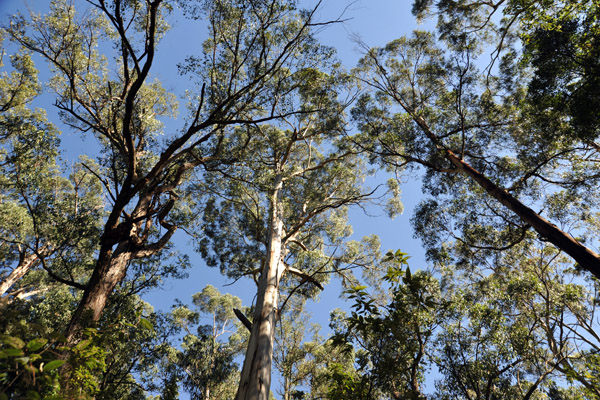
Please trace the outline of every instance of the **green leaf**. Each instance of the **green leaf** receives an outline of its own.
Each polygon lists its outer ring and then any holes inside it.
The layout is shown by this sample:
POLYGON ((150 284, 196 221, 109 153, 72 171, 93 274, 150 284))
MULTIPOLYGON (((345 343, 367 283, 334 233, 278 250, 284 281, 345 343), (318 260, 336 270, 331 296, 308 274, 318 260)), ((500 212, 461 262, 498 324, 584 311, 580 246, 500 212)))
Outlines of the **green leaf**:
POLYGON ((25 365, 29 362, 30 358, 28 357, 17 357, 19 358, 15 358, 15 361, 21 364, 21 365, 25 365))
POLYGON ((27 343, 27 349, 30 351, 34 352, 45 346, 48 341, 48 339, 42 338, 38 338, 32 340, 27 343))
POLYGON ((25 342, 19 338, 6 335, 2 335, 0 340, 4 343, 9 345, 14 348, 19 349, 21 349, 25 346, 25 342))
POLYGON ((153 330, 153 325, 149 320, 144 318, 140 318, 140 324, 144 329, 149 330, 153 330))
POLYGON ((52 371, 62 366, 66 361, 64 360, 54 360, 49 362, 43 366, 43 371, 48 372, 52 371))
POLYGON ((78 343, 75 347, 78 350, 82 350, 89 346, 92 342, 92 339, 85 339, 78 343))
POLYGON ((6 349, 4 349, 0 350, 0 358, 16 357, 21 356, 25 353, 20 349, 10 348, 6 349))

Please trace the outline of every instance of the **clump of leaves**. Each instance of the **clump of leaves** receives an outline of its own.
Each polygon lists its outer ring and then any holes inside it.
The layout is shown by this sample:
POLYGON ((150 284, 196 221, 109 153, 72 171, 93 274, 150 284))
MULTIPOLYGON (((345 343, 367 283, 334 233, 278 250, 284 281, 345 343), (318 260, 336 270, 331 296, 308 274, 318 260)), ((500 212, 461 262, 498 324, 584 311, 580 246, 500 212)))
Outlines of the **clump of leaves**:
POLYGON ((84 339, 71 348, 62 344, 66 339, 60 335, 54 335, 50 338, 42 337, 37 337, 26 342, 21 337, 4 334, 0 335, 0 400, 6 400, 10 398, 29 399, 59 400, 69 398, 85 399, 92 398, 98 390, 97 375, 106 369, 105 358, 107 354, 96 344, 99 334, 93 329, 87 329, 84 334, 84 339), (62 371, 67 371, 67 373, 58 374, 62 371))
POLYGON ((41 399, 43 394, 45 399, 59 399, 58 392, 60 387, 59 382, 58 370, 66 361, 60 359, 53 342, 46 338, 39 337, 26 342, 18 337, 7 335, 0 335, 0 342, 0 396, 1 400, 15 397, 31 399, 41 399))

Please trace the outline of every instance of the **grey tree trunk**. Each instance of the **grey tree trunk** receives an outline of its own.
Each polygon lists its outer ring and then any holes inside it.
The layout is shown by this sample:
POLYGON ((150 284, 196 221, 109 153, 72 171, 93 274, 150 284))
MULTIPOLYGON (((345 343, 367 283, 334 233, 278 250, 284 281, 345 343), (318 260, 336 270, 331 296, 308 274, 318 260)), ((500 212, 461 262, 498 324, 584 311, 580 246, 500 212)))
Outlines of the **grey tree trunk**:
POLYGON ((291 386, 290 381, 288 377, 284 377, 284 389, 283 400, 290 400, 290 394, 291 386))

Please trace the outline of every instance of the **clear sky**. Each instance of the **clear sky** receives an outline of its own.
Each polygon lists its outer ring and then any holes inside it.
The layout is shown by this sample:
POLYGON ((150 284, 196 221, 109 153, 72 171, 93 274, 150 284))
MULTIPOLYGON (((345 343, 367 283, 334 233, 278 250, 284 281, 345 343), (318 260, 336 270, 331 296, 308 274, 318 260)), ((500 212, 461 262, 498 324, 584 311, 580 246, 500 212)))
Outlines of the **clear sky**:
MULTIPOLYGON (((353 68, 361 55, 353 38, 357 36, 368 46, 381 46, 418 28, 410 11, 412 0, 324 0, 320 10, 317 14, 317 20, 324 21, 341 18, 346 22, 330 26, 319 34, 320 41, 337 49, 339 57, 347 69, 353 68)), ((413 256, 410 263, 413 270, 424 267, 423 251, 418 241, 412 238, 412 230, 409 222, 414 206, 420 201, 421 193, 418 177, 412 177, 402 187, 405 212, 392 221, 380 210, 374 209, 369 212, 376 216, 368 216, 359 210, 351 211, 351 222, 354 228, 354 239, 373 234, 379 235, 382 242, 382 250, 399 249, 413 256)), ((188 279, 165 282, 163 289, 157 290, 144 297, 158 309, 168 310, 176 298, 190 304, 192 295, 208 284, 218 287, 221 292, 228 292, 242 298, 244 305, 250 305, 256 289, 251 279, 241 281, 231 286, 223 286, 229 282, 220 275, 218 270, 207 268, 198 254, 192 252, 185 234, 181 232, 174 237, 178 247, 189 253, 193 264, 188 279)), ((199 50, 206 32, 202 23, 191 23, 176 11, 170 20, 172 29, 159 44, 153 76, 160 79, 165 88, 179 95, 184 93, 187 82, 178 76, 176 65, 187 55, 199 50)), ((345 306, 338 298, 340 292, 339 285, 333 284, 326 287, 318 303, 308 305, 315 321, 322 325, 326 334, 330 309, 345 306)), ((89 153, 96 141, 92 138, 81 138, 81 134, 70 132, 65 129, 61 135, 66 163, 76 160, 79 154, 89 153)), ((36 0, 0 0, 0 21, 6 21, 6 15, 18 11, 27 13, 27 8, 38 11, 47 9, 48 1, 36 0)), ((36 102, 36 106, 47 108, 52 121, 57 121, 56 112, 52 107, 52 98, 46 95, 36 102)), ((304 8, 313 8, 317 0, 305 0, 300 2, 304 8)), ((42 65, 38 65, 42 79, 48 76, 42 65)), ((279 380, 275 377, 272 389, 276 389, 279 380)), ((182 124, 174 122, 175 130, 182 124)))

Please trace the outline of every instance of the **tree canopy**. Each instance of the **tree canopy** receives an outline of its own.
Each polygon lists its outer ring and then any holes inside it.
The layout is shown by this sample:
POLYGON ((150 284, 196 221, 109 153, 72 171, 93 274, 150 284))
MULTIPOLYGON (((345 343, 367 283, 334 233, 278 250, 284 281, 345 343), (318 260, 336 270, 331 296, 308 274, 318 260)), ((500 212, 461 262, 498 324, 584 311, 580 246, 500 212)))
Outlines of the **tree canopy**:
POLYGON ((411 17, 432 29, 397 32, 396 39, 371 46, 360 39, 360 26, 353 38, 361 56, 355 65, 344 65, 335 46, 322 43, 332 26, 351 23, 354 9, 323 0, 313 3, 291 0, 53 0, 46 8, 22 6, 0 25, 0 399, 340 399, 600 399, 599 256, 600 50, 599 5, 597 1, 499 0, 414 0, 411 17), (363 225, 353 234, 353 213, 398 215, 403 212, 400 189, 417 202, 406 225, 420 241, 427 256, 413 260, 398 240, 381 256, 381 239, 363 225), (193 271, 216 268, 232 286, 232 294, 203 274, 190 298, 172 298, 169 304, 150 304, 148 296, 193 271), (179 23, 189 34, 177 47, 180 59, 169 59, 168 39, 179 23), (332 292, 346 305, 343 310, 317 300, 332 292), (315 323, 314 307, 329 314, 329 330, 315 323), (73 157, 70 142, 84 138, 89 146, 73 157), (340 7, 333 19, 322 18, 324 5, 340 7))

